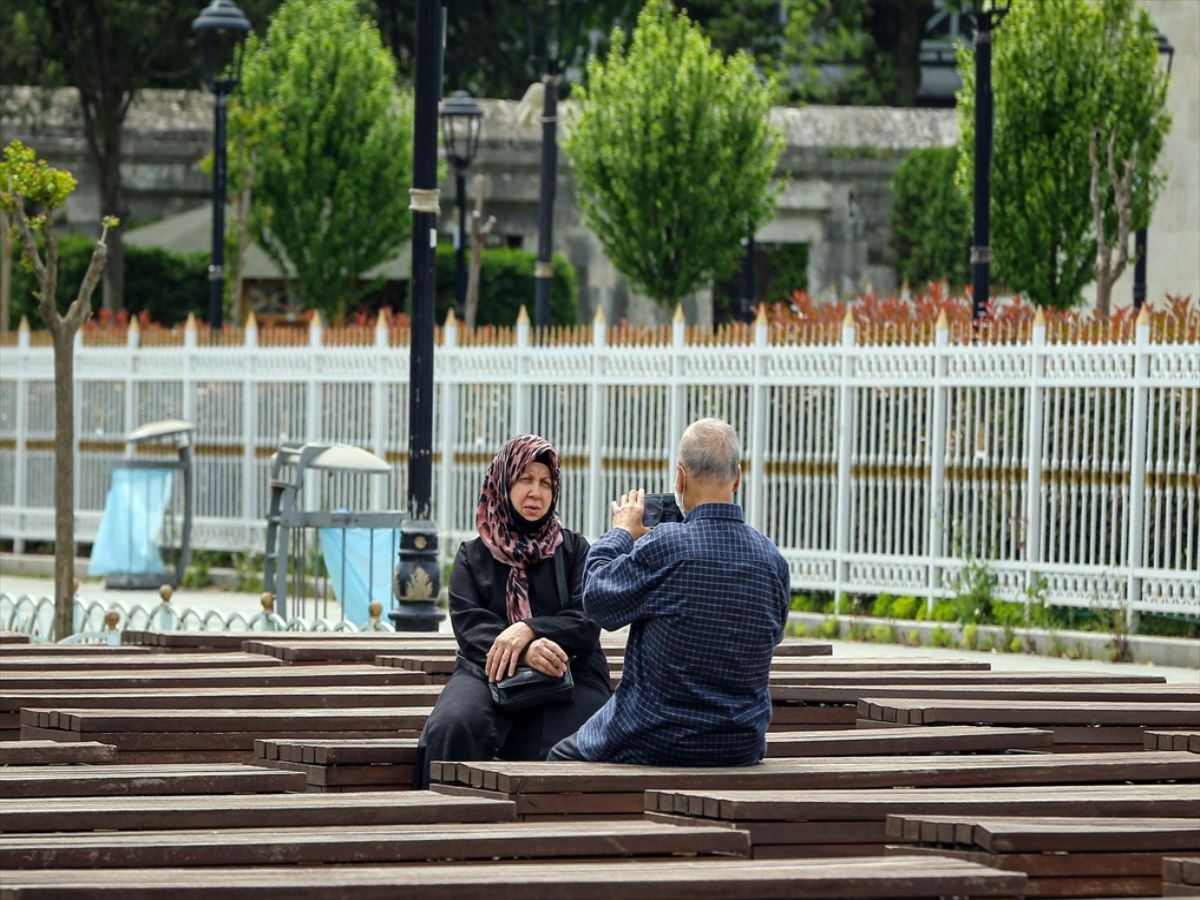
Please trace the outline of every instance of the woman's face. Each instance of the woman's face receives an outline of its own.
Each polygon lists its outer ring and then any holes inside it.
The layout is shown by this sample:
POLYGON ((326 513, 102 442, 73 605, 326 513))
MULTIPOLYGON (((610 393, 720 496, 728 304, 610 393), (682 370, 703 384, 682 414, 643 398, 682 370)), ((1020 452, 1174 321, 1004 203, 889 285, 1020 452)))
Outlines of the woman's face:
POLYGON ((546 514, 554 497, 550 470, 546 464, 535 461, 528 464, 518 477, 510 491, 509 498, 514 509, 527 521, 536 521, 546 514))

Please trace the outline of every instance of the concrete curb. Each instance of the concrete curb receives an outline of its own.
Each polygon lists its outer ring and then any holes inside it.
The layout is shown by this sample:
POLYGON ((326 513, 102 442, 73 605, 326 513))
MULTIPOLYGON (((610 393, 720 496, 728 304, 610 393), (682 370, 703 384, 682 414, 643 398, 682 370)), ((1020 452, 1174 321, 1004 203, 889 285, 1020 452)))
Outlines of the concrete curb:
MULTIPOLYGON (((1005 630, 999 626, 981 625, 976 627, 976 648, 964 648, 962 642, 963 625, 958 623, 887 619, 875 617, 842 615, 837 617, 839 637, 849 635, 852 629, 869 633, 878 626, 891 628, 898 639, 890 643, 903 643, 906 636, 915 630, 924 646, 932 644, 930 636, 936 627, 949 632, 952 638, 950 646, 956 649, 977 649, 990 641, 999 650, 1005 641, 1005 630)), ((1109 632, 1063 631, 1024 628, 1012 630, 1012 635, 1021 639, 1026 647, 1043 656, 1058 656, 1062 653, 1075 654, 1080 659, 1106 660, 1110 657, 1114 638, 1109 632)), ((1200 641, 1178 638, 1136 635, 1126 635, 1130 661, 1165 666, 1200 669, 1200 641)), ((792 611, 788 621, 802 627, 819 627, 833 615, 792 611)))

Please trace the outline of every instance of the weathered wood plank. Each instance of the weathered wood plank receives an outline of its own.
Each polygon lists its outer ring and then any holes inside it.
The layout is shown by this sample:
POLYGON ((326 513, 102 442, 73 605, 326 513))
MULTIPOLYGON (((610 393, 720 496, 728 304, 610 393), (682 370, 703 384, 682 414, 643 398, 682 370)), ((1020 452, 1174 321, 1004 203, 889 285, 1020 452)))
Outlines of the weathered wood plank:
POLYGON ((931 816, 893 815, 888 817, 886 827, 888 837, 928 843, 968 845, 995 854, 1133 852, 1180 850, 1200 850, 1200 820, 1184 818, 1130 817, 1107 819, 1042 816, 1038 817, 995 817, 968 815, 931 816))
POLYGON ((712 900, 731 897, 852 898, 1023 897, 1025 877, 1018 873, 1005 873, 957 860, 894 857, 888 858, 787 861, 680 861, 644 862, 502 863, 484 866, 353 866, 349 867, 179 868, 132 870, 47 870, 19 872, 0 892, 5 899, 79 897, 121 897, 125 900, 227 896, 250 897, 285 896, 299 900, 318 897, 328 900, 372 900, 409 894, 432 900, 492 900, 499 896, 518 896, 526 900, 611 900, 612 896, 630 900, 712 900))
POLYGON ((441 685, 371 686, 366 685, 239 687, 213 687, 202 692, 191 688, 146 688, 75 691, 13 690, 5 685, 0 688, 0 716, 26 708, 119 709, 291 709, 295 708, 326 709, 373 707, 432 707, 440 696, 441 685))
POLYGON ((767 758, 887 755, 902 754, 1002 752, 1010 750, 1049 750, 1053 745, 1053 732, 1043 729, 978 726, 943 726, 936 729, 919 726, 907 728, 790 732, 767 732, 767 758))
POLYGON ((268 666, 242 667, 226 670, 215 668, 156 668, 151 671, 103 668, 91 671, 51 672, 28 671, 11 673, 5 668, 0 671, 0 692, 30 690, 79 690, 256 687, 360 685, 417 685, 426 683, 419 674, 369 665, 345 665, 290 667, 268 663, 268 666))
POLYGON ((148 766, 114 764, 95 767, 74 765, 8 766, 0 769, 0 791, 6 798, 111 796, 218 793, 229 794, 303 791, 305 783, 303 774, 258 766, 205 764, 148 766))
POLYGON ((62 765, 67 764, 109 764, 116 761, 117 752, 114 746, 97 742, 66 743, 51 741, 18 741, 0 741, 0 766, 62 765))
POLYGON ((5 675, 23 671, 88 672, 101 669, 113 670, 192 669, 263 668, 283 666, 280 660, 254 654, 234 653, 159 654, 153 653, 97 653, 70 655, 71 656, 23 655, 6 656, 2 661, 5 675))
POLYGON ((523 823, 444 825, 378 825, 367 831, 358 827, 284 828, 82 834, 21 835, 0 837, 0 867, 8 870, 38 868, 201 866, 253 866, 287 864, 337 864, 516 859, 668 857, 681 854, 749 857, 750 845, 748 833, 721 827, 684 828, 652 822, 579 823, 565 830, 561 824, 523 823))
POLYGON ((918 725, 952 724, 972 724, 1038 726, 1172 726, 1187 727, 1200 720, 1200 702, 1141 703, 1132 701, 1111 702, 1062 701, 974 700, 937 699, 932 700, 869 697, 858 700, 858 713, 860 718, 918 725))
POLYGON ((424 791, 378 793, 363 792, 328 795, 307 793, 231 795, 106 797, 101 799, 67 798, 12 799, 0 797, 0 830, 7 833, 154 830, 247 828, 252 827, 279 828, 283 822, 289 827, 350 826, 514 821, 516 805, 507 801, 445 795, 424 791))

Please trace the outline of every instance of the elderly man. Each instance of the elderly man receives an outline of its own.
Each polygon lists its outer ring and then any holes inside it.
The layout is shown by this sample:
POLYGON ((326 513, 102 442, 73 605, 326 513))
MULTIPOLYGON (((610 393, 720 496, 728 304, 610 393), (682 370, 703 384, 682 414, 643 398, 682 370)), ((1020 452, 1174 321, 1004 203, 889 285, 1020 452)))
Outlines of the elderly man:
POLYGON ((733 428, 718 419, 701 419, 686 429, 678 448, 675 481, 676 500, 686 517, 682 523, 663 523, 649 531, 643 526, 644 490, 631 491, 612 504, 612 528, 592 546, 587 559, 583 604, 587 615, 608 631, 630 625, 622 678, 616 693, 573 735, 557 743, 548 758, 675 766, 737 766, 758 764, 765 752, 765 734, 772 712, 768 683, 772 651, 782 638, 791 594, 788 566, 772 542, 744 522, 741 508, 732 501, 741 481, 739 439, 733 428))

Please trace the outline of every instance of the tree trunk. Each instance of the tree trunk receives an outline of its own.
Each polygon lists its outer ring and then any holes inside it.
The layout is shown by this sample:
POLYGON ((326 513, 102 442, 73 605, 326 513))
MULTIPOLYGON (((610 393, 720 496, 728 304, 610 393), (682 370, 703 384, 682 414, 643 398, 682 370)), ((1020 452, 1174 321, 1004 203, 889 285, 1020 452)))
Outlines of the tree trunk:
POLYGON ((53 329, 55 384, 55 595, 54 638, 60 641, 74 632, 74 481, 75 477, 74 448, 75 442, 74 409, 73 356, 75 330, 64 326, 53 329))
POLYGON ((495 224, 495 216, 488 216, 486 223, 483 218, 485 180, 483 175, 477 175, 473 180, 475 202, 469 225, 469 262, 464 314, 466 329, 473 329, 476 324, 481 276, 482 250, 486 237, 492 230, 495 224))
MULTIPOLYGON (((123 239, 120 231, 114 231, 109 244, 108 259, 103 278, 102 302, 104 308, 114 313, 124 309, 124 256, 123 239)), ((117 216, 123 220, 126 214, 122 213, 117 216)))
MULTIPOLYGON (((99 172, 102 215, 115 215, 124 223, 128 218, 120 170, 122 117, 97 136, 103 155, 94 159, 99 172)), ((124 259, 123 236, 118 228, 109 235, 107 257, 103 273, 102 303, 104 308, 113 313, 124 309, 124 259)))
POLYGON ((0 209, 0 332, 7 332, 10 328, 12 283, 12 245, 10 216, 0 209))

